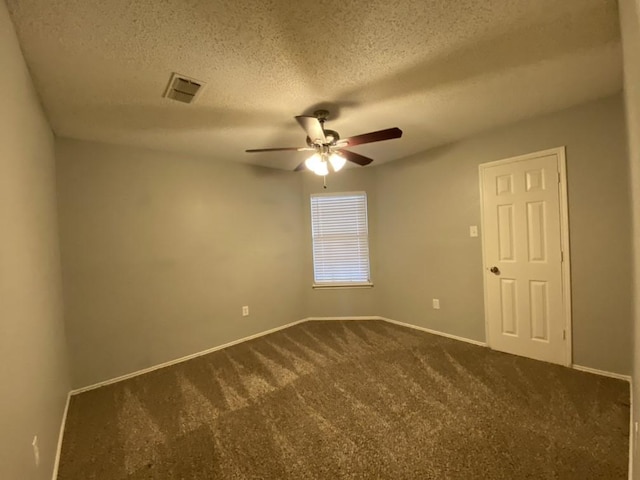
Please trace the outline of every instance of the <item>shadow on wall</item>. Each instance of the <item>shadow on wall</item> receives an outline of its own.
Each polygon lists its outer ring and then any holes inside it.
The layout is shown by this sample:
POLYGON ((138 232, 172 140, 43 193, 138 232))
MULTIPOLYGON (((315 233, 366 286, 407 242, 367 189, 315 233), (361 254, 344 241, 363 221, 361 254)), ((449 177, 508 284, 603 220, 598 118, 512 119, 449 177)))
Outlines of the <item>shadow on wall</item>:
MULTIPOLYGON (((607 2, 601 2, 597 5, 570 12, 550 22, 525 23, 508 31, 502 32, 473 43, 460 46, 439 57, 425 59, 419 64, 391 73, 387 76, 370 82, 366 81, 344 92, 334 102, 341 105, 346 101, 359 103, 366 98, 367 103, 387 100, 436 89, 443 86, 519 67, 566 56, 600 46, 619 42, 618 17, 607 2), (606 22, 603 28, 603 18, 606 22)), ((309 87, 321 90, 325 81, 327 67, 309 58, 292 58, 301 72, 305 72, 309 87)), ((299 51, 297 43, 309 37, 307 26, 291 23, 284 17, 278 16, 273 20, 282 24, 282 34, 291 45, 291 52, 299 51)), ((321 13, 321 6, 307 1, 304 8, 312 12, 317 9, 321 13)), ((349 30, 349 35, 358 37, 357 27, 355 31, 349 30)))

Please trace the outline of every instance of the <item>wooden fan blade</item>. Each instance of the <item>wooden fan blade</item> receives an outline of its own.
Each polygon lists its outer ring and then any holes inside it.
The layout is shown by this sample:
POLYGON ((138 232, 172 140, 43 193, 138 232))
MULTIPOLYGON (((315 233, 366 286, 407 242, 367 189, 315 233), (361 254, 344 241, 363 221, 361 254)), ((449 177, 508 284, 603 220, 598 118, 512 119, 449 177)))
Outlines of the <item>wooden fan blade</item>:
POLYGON ((282 147, 280 148, 275 148, 253 149, 249 149, 244 151, 248 153, 260 152, 283 151, 310 151, 314 150, 314 148, 308 147, 282 147))
POLYGON ((342 149, 336 150, 349 161, 357 164, 363 166, 370 164, 374 160, 354 152, 342 149))
POLYGON ((322 143, 326 143, 326 139, 322 125, 319 120, 315 117, 309 116, 296 116, 295 118, 303 129, 304 129, 312 143, 316 143, 316 140, 320 140, 322 143))
POLYGON ((402 137, 402 130, 396 127, 388 129, 372 132, 351 137, 340 140, 345 140, 348 142, 348 146, 352 146, 398 138, 402 137))
POLYGON ((301 162, 294 170, 296 172, 301 171, 306 169, 306 167, 305 162, 301 162))

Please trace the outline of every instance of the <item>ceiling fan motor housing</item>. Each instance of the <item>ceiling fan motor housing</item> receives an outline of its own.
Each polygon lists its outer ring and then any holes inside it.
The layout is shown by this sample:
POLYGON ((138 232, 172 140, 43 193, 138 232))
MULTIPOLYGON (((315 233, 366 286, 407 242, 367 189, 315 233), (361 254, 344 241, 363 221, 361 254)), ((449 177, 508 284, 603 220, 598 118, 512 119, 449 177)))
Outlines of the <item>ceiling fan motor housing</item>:
MULTIPOLYGON (((325 134, 326 142, 323 144, 326 145, 333 146, 340 138, 339 134, 335 130, 323 129, 325 134)), ((313 142, 307 135, 306 140, 307 146, 314 147, 319 144, 313 142)))

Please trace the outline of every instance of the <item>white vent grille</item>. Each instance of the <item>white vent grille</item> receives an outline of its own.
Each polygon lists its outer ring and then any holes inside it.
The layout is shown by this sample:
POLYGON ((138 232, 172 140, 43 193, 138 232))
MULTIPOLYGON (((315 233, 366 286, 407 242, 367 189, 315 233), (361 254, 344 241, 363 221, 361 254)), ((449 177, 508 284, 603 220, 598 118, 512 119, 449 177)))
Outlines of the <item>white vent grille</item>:
POLYGON ((193 103, 201 93, 206 83, 177 73, 173 73, 170 80, 164 96, 171 99, 185 103, 193 103))

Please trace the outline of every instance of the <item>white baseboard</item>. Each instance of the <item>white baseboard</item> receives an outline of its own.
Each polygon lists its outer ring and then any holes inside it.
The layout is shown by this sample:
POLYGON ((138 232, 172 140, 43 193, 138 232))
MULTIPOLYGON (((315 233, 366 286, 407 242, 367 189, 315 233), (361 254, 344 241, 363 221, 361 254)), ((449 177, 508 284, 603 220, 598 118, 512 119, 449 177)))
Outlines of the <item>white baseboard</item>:
POLYGON ((384 317, 371 315, 372 316, 351 316, 329 317, 309 317, 281 326, 262 332, 198 352, 120 376, 80 388, 71 390, 70 395, 75 395, 125 380, 192 359, 241 343, 273 333, 307 321, 315 321, 336 320, 341 321, 352 320, 356 321, 363 320, 379 320, 423 331, 429 333, 481 346, 487 346, 486 343, 437 331, 422 327, 389 319, 384 317))
POLYGON ((634 414, 633 403, 634 399, 633 388, 633 379, 630 382, 630 411, 629 420, 630 424, 629 431, 630 429, 629 438, 629 457, 628 476, 629 480, 633 480, 633 466, 634 440, 635 436, 634 431, 634 414))
POLYGON ((631 383, 631 376, 627 375, 620 374, 583 366, 575 364, 571 367, 576 370, 590 373, 617 379, 623 380, 631 383))
POLYGON ((69 394, 75 395, 125 380, 154 371, 163 368, 190 360, 228 347, 270 334, 290 327, 307 321, 307 319, 303 319, 246 337, 236 340, 185 356, 130 373, 87 386, 72 390, 69 394))
POLYGON ((303 320, 306 321, 314 321, 337 320, 343 321, 354 320, 379 320, 398 325, 422 331, 428 333, 480 346, 487 347, 487 343, 458 336, 406 323, 394 320, 384 317, 371 315, 373 316, 332 317, 308 317, 303 320))
POLYGON ((390 319, 383 317, 376 317, 378 319, 394 324, 418 330, 428 333, 452 339, 468 343, 479 346, 487 347, 488 346, 486 342, 483 342, 442 332, 419 326, 390 319))
MULTIPOLYGON (((180 363, 226 348, 285 329, 295 325, 309 321, 328 321, 335 320, 340 321, 379 320, 436 335, 468 343, 479 346, 488 347, 487 343, 411 324, 379 316, 372 315, 370 316, 351 316, 329 317, 308 317, 262 332, 185 356, 143 369, 77 389, 71 390, 70 395, 74 395, 115 383, 163 368, 180 363)), ((601 370, 575 364, 571 367, 577 370, 631 382, 631 376, 601 370)))
POLYGON ((52 480, 56 480, 58 476, 58 472, 60 460, 62 446, 65 426, 70 402, 71 393, 70 391, 67 395, 65 406, 62 417, 58 440, 53 470, 52 476, 52 480))
POLYGON ((330 320, 341 321, 345 321, 356 320, 354 321, 363 320, 385 320, 379 316, 375 316, 347 316, 325 317, 307 317, 301 321, 321 321, 330 320))

